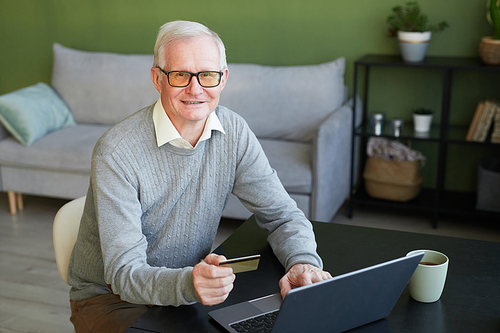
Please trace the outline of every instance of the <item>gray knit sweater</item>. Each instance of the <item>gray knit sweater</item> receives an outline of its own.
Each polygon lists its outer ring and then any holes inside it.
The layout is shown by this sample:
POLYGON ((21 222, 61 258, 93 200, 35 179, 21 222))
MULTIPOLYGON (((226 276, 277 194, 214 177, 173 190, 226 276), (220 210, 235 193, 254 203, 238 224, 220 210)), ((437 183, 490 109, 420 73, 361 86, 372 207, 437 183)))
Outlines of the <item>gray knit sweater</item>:
POLYGON ((174 305, 189 304, 197 300, 192 281, 192 267, 209 254, 223 210, 232 191, 256 217, 259 225, 269 231, 268 240, 278 258, 287 270, 296 263, 306 263, 322 267, 322 262, 316 252, 316 245, 311 225, 281 185, 275 171, 271 168, 257 139, 240 116, 221 106, 215 110, 226 133, 213 131, 211 139, 201 142, 192 150, 177 148, 169 144, 157 148, 152 117, 153 105, 141 110, 114 126, 103 135, 94 148, 91 179, 78 237, 69 265, 68 281, 71 286, 70 299, 79 300, 110 292, 120 295, 122 300, 137 304, 174 305))

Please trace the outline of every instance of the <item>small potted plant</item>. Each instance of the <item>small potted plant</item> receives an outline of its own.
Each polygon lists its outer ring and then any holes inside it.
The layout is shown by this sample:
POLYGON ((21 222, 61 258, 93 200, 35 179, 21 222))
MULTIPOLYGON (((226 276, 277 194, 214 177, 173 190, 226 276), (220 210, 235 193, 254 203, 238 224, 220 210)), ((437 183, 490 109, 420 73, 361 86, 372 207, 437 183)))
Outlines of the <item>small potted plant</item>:
POLYGON ((488 4, 487 19, 492 25, 494 29, 494 36, 483 37, 479 45, 479 53, 483 61, 484 62, 489 65, 496 65, 500 64, 500 0, 486 0, 490 2, 488 4))
POLYGON ((422 133, 426 133, 430 131, 431 126, 433 117, 433 111, 429 109, 423 108, 413 109, 413 113, 414 131, 417 132, 422 133))
POLYGON ((389 36, 398 38, 401 54, 404 60, 408 62, 420 62, 424 60, 432 32, 439 32, 450 26, 446 21, 442 21, 436 26, 428 24, 428 18, 421 11, 417 1, 406 2, 405 8, 399 5, 392 8, 392 14, 386 19, 389 26, 389 36))

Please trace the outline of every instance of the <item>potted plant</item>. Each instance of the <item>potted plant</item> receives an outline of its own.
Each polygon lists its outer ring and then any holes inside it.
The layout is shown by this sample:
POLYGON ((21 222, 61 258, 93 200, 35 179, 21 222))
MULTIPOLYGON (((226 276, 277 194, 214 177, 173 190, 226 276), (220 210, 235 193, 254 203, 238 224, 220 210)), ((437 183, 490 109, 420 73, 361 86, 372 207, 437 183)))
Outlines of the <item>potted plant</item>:
POLYGON ((414 130, 415 132, 424 133, 429 132, 431 127, 433 116, 433 111, 429 109, 423 108, 413 109, 413 114, 414 130))
POLYGON ((496 65, 500 64, 500 0, 488 0, 488 5, 487 18, 490 23, 494 28, 494 36, 483 37, 479 45, 479 53, 483 61, 487 64, 492 65, 496 65))
POLYGON ((430 41, 432 32, 438 32, 443 30, 449 26, 446 21, 442 21, 436 26, 428 24, 428 18, 421 11, 417 1, 406 2, 405 8, 399 5, 392 8, 392 14, 386 19, 389 26, 389 36, 398 38, 401 54, 404 60, 408 62, 421 62, 425 57, 429 41, 430 41))

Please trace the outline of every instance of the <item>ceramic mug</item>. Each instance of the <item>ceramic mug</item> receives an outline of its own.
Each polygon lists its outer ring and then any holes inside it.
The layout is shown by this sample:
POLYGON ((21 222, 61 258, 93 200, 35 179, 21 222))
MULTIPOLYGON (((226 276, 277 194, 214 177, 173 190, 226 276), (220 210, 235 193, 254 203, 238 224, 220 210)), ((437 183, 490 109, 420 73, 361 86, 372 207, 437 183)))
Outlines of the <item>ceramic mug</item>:
POLYGON ((411 278, 409 284, 410 294, 412 298, 420 302, 429 303, 436 302, 440 298, 444 288, 447 274, 449 260, 447 256, 439 252, 431 250, 416 250, 408 253, 407 256, 417 253, 423 252, 424 256, 411 278))

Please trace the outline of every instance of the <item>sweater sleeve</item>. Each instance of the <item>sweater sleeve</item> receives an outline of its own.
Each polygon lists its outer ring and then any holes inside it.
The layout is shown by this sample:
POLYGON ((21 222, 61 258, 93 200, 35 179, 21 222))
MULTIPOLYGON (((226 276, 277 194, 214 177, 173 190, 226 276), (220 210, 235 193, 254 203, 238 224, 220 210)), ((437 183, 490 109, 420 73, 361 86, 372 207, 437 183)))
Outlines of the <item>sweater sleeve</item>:
POLYGON ((91 194, 96 214, 102 254, 104 277, 106 284, 111 286, 113 293, 120 295, 121 299, 136 304, 169 305, 177 306, 198 301, 194 288, 192 278, 192 267, 173 269, 162 267, 153 267, 147 263, 147 240, 142 231, 141 222, 142 210, 138 192, 133 183, 133 176, 123 167, 124 163, 115 160, 111 154, 103 152, 96 148, 93 159, 91 183, 91 194))
POLYGON ((258 140, 245 123, 240 133, 238 158, 235 182, 233 192, 240 200, 256 217, 257 222, 260 227, 268 230, 268 241, 272 247, 275 254, 287 271, 295 264, 310 264, 322 268, 322 261, 316 251, 316 243, 312 225, 286 191, 281 183, 275 170, 271 168, 258 140))

